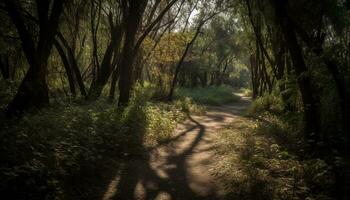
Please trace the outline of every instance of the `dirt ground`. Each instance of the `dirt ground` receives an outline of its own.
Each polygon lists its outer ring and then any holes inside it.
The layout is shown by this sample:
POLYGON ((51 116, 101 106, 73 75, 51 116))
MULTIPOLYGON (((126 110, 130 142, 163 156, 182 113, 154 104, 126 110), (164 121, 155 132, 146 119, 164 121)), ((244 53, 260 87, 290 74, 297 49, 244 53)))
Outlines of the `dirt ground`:
POLYGON ((241 101, 231 105, 217 106, 210 106, 205 115, 197 116, 189 116, 189 119, 178 125, 173 138, 170 143, 154 148, 142 158, 131 158, 124 166, 123 173, 119 175, 109 184, 109 188, 104 196, 104 200, 114 199, 131 200, 185 200, 206 199, 210 200, 221 199, 224 194, 223 186, 216 179, 211 173, 212 166, 219 160, 215 155, 215 142, 217 139, 219 131, 226 125, 234 123, 235 119, 241 115, 248 106, 250 102, 248 98, 242 97, 241 101))

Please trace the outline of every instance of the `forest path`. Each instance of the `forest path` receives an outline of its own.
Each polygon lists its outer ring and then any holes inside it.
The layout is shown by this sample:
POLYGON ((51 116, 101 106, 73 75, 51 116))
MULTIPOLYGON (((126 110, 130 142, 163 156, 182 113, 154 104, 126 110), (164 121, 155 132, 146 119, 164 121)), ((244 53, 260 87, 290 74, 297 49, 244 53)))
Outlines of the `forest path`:
POLYGON ((103 199, 142 200, 185 200, 206 199, 210 200, 221 199, 224 194, 223 186, 218 182, 212 174, 211 170, 218 159, 215 155, 215 144, 220 129, 233 122, 242 115, 243 111, 247 108, 250 103, 249 98, 242 97, 240 101, 230 105, 218 106, 209 106, 205 115, 189 116, 189 119, 178 125, 173 138, 168 144, 156 148, 150 151, 144 159, 131 159, 125 164, 124 169, 118 181, 118 186, 106 193, 103 199))

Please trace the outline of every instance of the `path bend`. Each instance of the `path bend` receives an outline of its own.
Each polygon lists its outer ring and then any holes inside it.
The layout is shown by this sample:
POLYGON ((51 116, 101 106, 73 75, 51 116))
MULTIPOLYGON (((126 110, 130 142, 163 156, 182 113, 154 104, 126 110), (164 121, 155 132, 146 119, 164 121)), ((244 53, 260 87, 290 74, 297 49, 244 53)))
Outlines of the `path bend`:
POLYGON ((221 200, 224 194, 224 189, 220 182, 216 180, 211 171, 212 167, 217 161, 215 154, 215 142, 218 136, 219 130, 231 123, 241 116, 250 103, 248 98, 242 97, 240 101, 231 105, 217 106, 209 106, 205 115, 193 115, 187 120, 177 126, 173 139, 169 144, 158 147, 150 151, 147 155, 145 159, 131 159, 125 164, 123 172, 118 180, 118 187, 114 186, 105 193, 103 200, 117 199, 120 200, 194 200, 198 199, 205 200, 221 200))

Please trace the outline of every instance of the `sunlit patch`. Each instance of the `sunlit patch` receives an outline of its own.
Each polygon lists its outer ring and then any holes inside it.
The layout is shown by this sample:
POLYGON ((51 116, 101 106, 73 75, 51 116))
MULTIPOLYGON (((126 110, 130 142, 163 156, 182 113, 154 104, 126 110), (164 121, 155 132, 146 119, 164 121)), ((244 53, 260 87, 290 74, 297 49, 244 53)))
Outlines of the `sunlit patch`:
POLYGON ((109 200, 113 199, 113 196, 114 198, 117 192, 118 185, 120 178, 119 173, 117 176, 113 178, 111 182, 109 184, 107 188, 107 190, 104 194, 102 199, 105 200, 109 200))
POLYGON ((172 198, 170 194, 162 191, 160 192, 159 193, 155 199, 156 200, 171 200, 172 198))
POLYGON ((146 195, 146 189, 142 182, 140 181, 139 181, 136 186, 134 192, 134 199, 144 199, 146 195))

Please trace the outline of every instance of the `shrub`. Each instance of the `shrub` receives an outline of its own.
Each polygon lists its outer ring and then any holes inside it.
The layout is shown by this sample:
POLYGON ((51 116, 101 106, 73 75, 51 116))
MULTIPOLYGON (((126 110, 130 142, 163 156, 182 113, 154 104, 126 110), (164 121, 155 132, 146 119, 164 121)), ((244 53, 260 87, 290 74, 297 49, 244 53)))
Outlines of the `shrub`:
POLYGON ((137 91, 130 105, 122 112, 112 105, 102 102, 97 102, 86 105, 76 104, 57 105, 34 114, 26 114, 23 118, 12 121, 1 121, 0 139, 0 193, 4 196, 10 195, 14 199, 63 199, 69 197, 74 199, 81 198, 98 198, 99 195, 96 188, 97 183, 105 180, 107 170, 116 171, 125 158, 131 155, 138 155, 143 154, 146 148, 157 144, 170 138, 172 132, 178 121, 184 119, 185 115, 180 107, 174 104, 161 104, 147 103, 147 91, 137 91))
POLYGON ((281 99, 281 98, 271 95, 264 95, 266 96, 259 97, 253 101, 250 107, 248 108, 247 113, 249 115, 257 115, 266 112, 270 112, 276 114, 282 113, 284 110, 283 102, 281 99))
POLYGON ((149 105, 145 107, 145 110, 147 122, 147 134, 145 137, 145 145, 148 146, 161 142, 168 141, 171 137, 172 133, 176 126, 178 121, 184 118, 184 114, 178 109, 171 105, 161 104, 157 106, 153 104, 149 104, 149 105))

